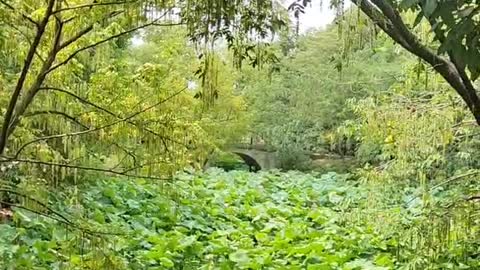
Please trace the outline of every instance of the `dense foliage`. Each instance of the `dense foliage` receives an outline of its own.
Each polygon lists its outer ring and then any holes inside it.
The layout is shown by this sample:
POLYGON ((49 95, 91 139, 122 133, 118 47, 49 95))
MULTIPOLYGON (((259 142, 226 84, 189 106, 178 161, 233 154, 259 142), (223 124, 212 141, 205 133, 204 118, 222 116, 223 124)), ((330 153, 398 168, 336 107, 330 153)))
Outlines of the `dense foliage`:
POLYGON ((112 179, 97 180, 83 188, 83 193, 74 194, 69 190, 51 197, 56 202, 54 208, 79 221, 87 219, 82 230, 19 210, 15 213, 14 224, 2 224, 0 253, 2 269, 352 269, 479 269, 479 239, 474 237, 480 230, 479 220, 469 214, 474 208, 474 204, 465 204, 461 213, 457 212, 454 221, 445 223, 445 216, 431 210, 431 206, 448 202, 454 191, 433 191, 428 206, 417 196, 414 189, 396 190, 391 187, 382 189, 353 181, 349 176, 332 173, 318 176, 293 172, 283 173, 276 172, 255 174, 237 171, 227 173, 213 169, 207 173, 198 175, 182 174, 175 177, 175 182, 160 184, 142 180, 112 179), (91 232, 111 232, 106 235, 88 235, 87 227, 91 232), (436 223, 440 226, 428 229, 427 225, 436 223))
MULTIPOLYGON (((298 39, 295 47, 277 63, 262 72, 247 70, 242 73, 243 90, 253 115, 252 132, 262 138, 265 143, 278 150, 281 155, 288 155, 283 158, 286 167, 298 165, 302 155, 328 148, 329 140, 326 134, 340 125, 343 121, 353 118, 353 111, 348 106, 348 100, 355 97, 360 98, 385 92, 402 73, 402 64, 408 59, 405 54, 398 51, 392 43, 384 40, 362 41, 345 49, 334 27, 325 31, 315 32, 298 39)), ((337 149, 339 153, 345 154, 346 150, 337 149)))
POLYGON ((333 24, 320 31, 300 32, 300 21, 310 0, 298 0, 289 5, 275 0, 88 1, 84 0, 0 0, 0 106, 1 110, 0 149, 0 269, 320 269, 367 270, 480 269, 480 232, 479 141, 480 105, 476 90, 479 71, 479 1, 400 0, 396 1, 372 0, 353 1, 354 6, 345 11, 344 0, 329 1, 338 14, 333 24), (235 151, 240 147, 269 154, 268 161, 281 169, 251 173, 236 170, 260 169, 260 158, 235 151), (204 170, 209 166, 221 166, 230 173, 217 169, 204 170), (287 11, 292 13, 293 23, 289 23, 287 11), (325 173, 287 171, 292 169, 325 173))

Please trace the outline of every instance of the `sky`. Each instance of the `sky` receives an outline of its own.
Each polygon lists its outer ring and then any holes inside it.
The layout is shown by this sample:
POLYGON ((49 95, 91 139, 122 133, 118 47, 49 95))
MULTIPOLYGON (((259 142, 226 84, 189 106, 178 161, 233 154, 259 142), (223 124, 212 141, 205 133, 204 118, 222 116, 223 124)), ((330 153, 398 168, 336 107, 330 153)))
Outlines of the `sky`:
MULTIPOLYGON (((317 28, 323 28, 329 24, 334 21, 335 15, 335 11, 328 8, 329 6, 329 1, 324 0, 322 7, 319 0, 313 0, 312 6, 307 6, 305 10, 305 14, 301 14, 300 21, 300 31, 303 32, 317 28)), ((286 0, 291 1, 293 0, 286 0)))
MULTIPOLYGON (((305 14, 302 14, 300 18, 300 32, 304 33, 310 30, 317 29, 321 29, 332 23, 335 17, 335 11, 329 8, 330 0, 324 0, 322 5, 320 0, 312 0, 313 3, 305 8, 305 14)), ((133 37, 132 42, 134 46, 140 45, 144 43, 142 39, 138 35, 133 37)), ((290 4, 296 0, 283 0, 286 7, 290 4)), ((346 7, 350 4, 346 3, 346 7)))

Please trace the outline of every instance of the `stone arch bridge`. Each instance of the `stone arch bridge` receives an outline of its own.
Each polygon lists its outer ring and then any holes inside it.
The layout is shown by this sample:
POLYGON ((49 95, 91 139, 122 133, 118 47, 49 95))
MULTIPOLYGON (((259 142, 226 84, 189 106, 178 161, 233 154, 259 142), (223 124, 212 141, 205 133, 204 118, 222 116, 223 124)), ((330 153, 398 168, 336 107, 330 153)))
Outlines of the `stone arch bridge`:
MULTIPOLYGON (((268 170, 280 167, 278 156, 276 151, 272 151, 268 149, 262 144, 234 144, 224 148, 223 151, 228 153, 232 153, 240 157, 250 169, 250 171, 268 170)), ((205 168, 210 167, 210 161, 206 161, 205 168)))
POLYGON ((280 164, 279 163, 277 152, 267 150, 264 146, 260 145, 234 145, 230 147, 225 151, 233 153, 237 155, 249 166, 252 171, 267 170, 278 168, 280 164))

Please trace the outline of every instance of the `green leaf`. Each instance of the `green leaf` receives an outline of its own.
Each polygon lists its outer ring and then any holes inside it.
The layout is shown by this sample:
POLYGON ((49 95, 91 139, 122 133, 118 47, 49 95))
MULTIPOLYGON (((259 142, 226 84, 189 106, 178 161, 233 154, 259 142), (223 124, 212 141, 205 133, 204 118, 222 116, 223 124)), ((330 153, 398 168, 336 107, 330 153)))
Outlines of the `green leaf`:
POLYGON ((93 215, 93 219, 99 223, 104 224, 105 222, 105 217, 103 213, 98 209, 95 209, 95 211, 93 215))
POLYGON ((402 2, 401 0, 400 6, 401 8, 406 9, 411 9, 409 8, 415 9, 417 4, 421 1, 419 0, 403 0, 402 2))
POLYGON ((249 263, 250 261, 250 259, 246 250, 239 249, 239 250, 229 254, 229 260, 236 263, 244 265, 249 263))
POLYGON ((307 270, 331 270, 332 268, 332 267, 325 263, 321 263, 323 264, 311 264, 307 265, 307 270))
POLYGON ((174 263, 173 261, 168 258, 164 257, 163 257, 159 259, 159 261, 162 265, 163 266, 169 268, 173 268, 175 264, 174 263))
POLYGON ((423 9, 423 13, 428 17, 434 13, 436 8, 437 8, 438 3, 437 0, 426 0, 423 9))
POLYGON ((390 270, 387 267, 375 266, 372 262, 365 259, 359 259, 346 263, 344 269, 347 270, 358 270, 356 269, 363 270, 390 270))
POLYGON ((376 265, 381 266, 393 268, 394 267, 394 263, 392 259, 390 254, 386 253, 382 253, 384 254, 380 254, 375 257, 375 261, 374 261, 376 265))

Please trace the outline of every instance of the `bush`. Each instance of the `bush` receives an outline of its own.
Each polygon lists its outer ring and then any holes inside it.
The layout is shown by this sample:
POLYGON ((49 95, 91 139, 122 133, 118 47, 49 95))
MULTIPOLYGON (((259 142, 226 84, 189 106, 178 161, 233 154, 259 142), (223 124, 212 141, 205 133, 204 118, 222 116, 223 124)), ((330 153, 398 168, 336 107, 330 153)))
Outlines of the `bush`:
POLYGON ((310 168, 311 162, 308 152, 300 148, 295 146, 290 145, 282 148, 278 151, 279 164, 282 169, 289 170, 306 170, 310 168))

